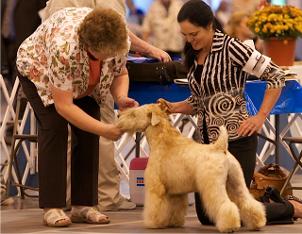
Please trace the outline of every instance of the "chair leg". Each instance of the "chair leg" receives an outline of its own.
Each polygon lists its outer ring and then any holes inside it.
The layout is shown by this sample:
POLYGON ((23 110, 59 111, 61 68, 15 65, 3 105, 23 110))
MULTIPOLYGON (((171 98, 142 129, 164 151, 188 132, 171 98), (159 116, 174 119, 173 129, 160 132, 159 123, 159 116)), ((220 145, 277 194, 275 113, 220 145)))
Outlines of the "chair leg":
POLYGON ((8 198, 10 195, 10 187, 12 174, 12 170, 14 157, 15 143, 16 140, 14 134, 13 135, 12 144, 11 148, 11 152, 9 156, 8 167, 8 177, 6 183, 6 191, 8 198))
MULTIPOLYGON (((26 197, 24 196, 32 197, 36 197, 36 195, 30 195, 26 193, 26 191, 27 189, 37 191, 39 191, 39 189, 37 188, 25 185, 22 183, 22 179, 20 171, 18 164, 17 155, 19 149, 21 145, 24 140, 27 140, 31 142, 36 142, 36 136, 22 136, 23 138, 19 140, 13 152, 14 165, 16 170, 18 181, 18 183, 14 183, 15 186, 20 188, 21 194, 21 198, 23 199, 26 197)), ((20 135, 17 136, 20 137, 20 135)))
MULTIPOLYGON (((302 149, 299 156, 297 157, 295 153, 295 150, 293 146, 294 143, 293 142, 289 142, 289 146, 291 153, 291 154, 295 161, 293 168, 284 184, 280 192, 280 193, 282 196, 285 191, 285 190, 292 178, 294 174, 295 174, 299 167, 300 166, 302 170, 302 161, 301 163, 302 157, 302 149)), ((302 187, 294 187, 290 186, 290 188, 295 189, 302 190, 302 187)))
POLYGON ((20 107, 20 101, 18 98, 16 105, 15 117, 13 131, 12 139, 11 150, 9 157, 8 168, 8 176, 6 184, 7 186, 7 196, 10 196, 10 188, 12 173, 12 169, 14 161, 14 155, 16 155, 15 150, 16 139, 16 135, 18 127, 18 122, 20 107))
MULTIPOLYGON (((21 145, 23 141, 23 139, 19 139, 19 140, 15 148, 13 158, 15 163, 13 164, 17 175, 19 185, 22 185, 22 178, 20 170, 18 165, 19 165, 18 161, 17 154, 21 145)), ((21 194, 21 198, 24 199, 25 195, 24 188, 22 186, 18 186, 20 187, 21 194)))
POLYGON ((301 162, 302 156, 302 149, 299 156, 296 156, 294 149, 292 144, 288 145, 290 146, 290 149, 292 153, 292 155, 297 163, 301 168, 302 170, 302 160, 301 162))
POLYGON ((20 188, 21 196, 22 199, 24 199, 25 195, 30 197, 34 197, 36 196, 26 194, 25 190, 28 189, 38 191, 38 188, 31 187, 29 186, 23 185, 22 180, 21 172, 19 167, 17 155, 20 147, 22 143, 24 140, 28 140, 30 142, 37 142, 37 136, 35 135, 18 135, 17 133, 19 118, 20 104, 21 100, 20 98, 17 102, 15 116, 14 126, 13 133, 12 146, 11 151, 9 156, 8 169, 8 178, 6 183, 7 187, 7 196, 9 196, 10 190, 10 185, 13 185, 20 188), (14 166, 18 181, 18 183, 12 183, 12 172, 14 166))
MULTIPOLYGON (((8 166, 8 178, 6 183, 7 185, 7 196, 11 195, 10 194, 10 186, 12 183, 12 170, 14 166, 18 181, 19 184, 22 184, 21 174, 19 168, 17 164, 17 158, 16 156, 20 145, 22 141, 20 139, 16 146, 15 147, 16 141, 16 139, 14 135, 13 138, 12 147, 11 149, 10 158, 8 166)), ((21 196, 23 200, 24 198, 24 192, 22 188, 20 188, 21 192, 21 196)))
POLYGON ((292 177, 296 172, 298 168, 298 163, 295 163, 293 169, 290 173, 288 177, 284 183, 284 184, 280 192, 281 195, 284 195, 282 194, 286 191, 285 190, 289 183, 292 178, 292 177))

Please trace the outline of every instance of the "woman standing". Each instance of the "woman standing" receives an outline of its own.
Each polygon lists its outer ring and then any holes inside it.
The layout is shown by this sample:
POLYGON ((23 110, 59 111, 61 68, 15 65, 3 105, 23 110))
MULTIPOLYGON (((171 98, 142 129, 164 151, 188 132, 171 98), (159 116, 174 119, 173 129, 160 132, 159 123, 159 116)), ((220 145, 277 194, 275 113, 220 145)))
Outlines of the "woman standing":
MULTIPOLYGON (((185 62, 189 70, 188 77, 189 85, 192 95, 187 99, 181 102, 169 103, 171 113, 198 114, 198 129, 202 143, 210 144, 218 138, 220 125, 225 125, 229 135, 229 150, 238 160, 243 170, 246 184, 249 188, 255 167, 257 144, 257 133, 262 127, 266 118, 276 102, 285 83, 284 72, 267 57, 252 49, 238 40, 230 37, 224 33, 207 4, 199 0, 189 0, 181 9, 177 18, 186 41, 185 51, 185 62), (244 94, 245 83, 249 73, 267 81, 267 87, 262 105, 256 116, 248 116, 244 94)), ((266 204, 266 209, 268 222, 296 217, 302 217, 302 204, 296 201, 285 202, 283 203, 272 203, 266 204)), ((200 222, 209 225, 210 221, 206 216, 202 203, 202 194, 196 194, 196 209, 200 222)))
POLYGON ((109 222, 109 218, 92 207, 98 203, 98 171, 99 135, 112 140, 117 140, 123 132, 114 125, 100 122, 100 106, 110 91, 120 109, 138 105, 136 101, 128 97, 128 75, 125 67, 126 57, 129 47, 127 30, 124 21, 120 15, 113 10, 100 8, 64 8, 54 14, 47 20, 28 38, 23 42, 19 49, 17 59, 17 66, 20 82, 27 98, 33 108, 37 118, 38 124, 39 191, 39 206, 44 209, 43 222, 49 226, 68 226, 71 222, 81 222, 101 224, 109 222), (71 172, 71 202, 72 206, 71 219, 61 209, 66 206, 66 164, 68 124, 70 124, 72 131, 72 140, 76 143, 72 153, 71 172))

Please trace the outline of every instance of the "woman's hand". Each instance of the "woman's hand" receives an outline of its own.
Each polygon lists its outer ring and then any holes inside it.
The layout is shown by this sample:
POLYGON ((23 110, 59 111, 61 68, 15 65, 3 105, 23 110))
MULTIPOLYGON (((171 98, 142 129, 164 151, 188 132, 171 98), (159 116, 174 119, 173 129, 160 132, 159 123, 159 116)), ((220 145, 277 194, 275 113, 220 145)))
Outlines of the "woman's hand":
POLYGON ((265 114, 259 113, 255 116, 252 116, 247 119, 243 121, 238 130, 238 135, 241 136, 250 136, 257 132, 261 130, 266 118, 265 114))
POLYGON ((103 127, 101 136, 102 136, 108 139, 115 141, 119 139, 124 132, 119 128, 116 125, 112 124, 104 124, 103 127))
POLYGON ((148 55, 151 57, 155 58, 161 61, 162 62, 168 62, 172 61, 172 60, 169 54, 166 52, 160 49, 153 46, 150 49, 150 51, 148 55))
POLYGON ((162 98, 159 99, 155 102, 158 103, 159 103, 162 109, 164 109, 167 113, 172 114, 170 113, 174 113, 174 107, 173 103, 170 102, 162 98))
POLYGON ((166 108, 166 110, 169 114, 178 113, 188 114, 188 115, 192 114, 193 110, 192 106, 187 103, 185 102, 187 101, 174 102, 170 102, 162 98, 161 98, 157 100, 157 103, 159 103, 166 108))
POLYGON ((134 107, 138 107, 139 105, 139 103, 133 99, 125 96, 121 96, 117 98, 117 104, 119 108, 119 110, 123 111, 124 110, 128 108, 134 107))

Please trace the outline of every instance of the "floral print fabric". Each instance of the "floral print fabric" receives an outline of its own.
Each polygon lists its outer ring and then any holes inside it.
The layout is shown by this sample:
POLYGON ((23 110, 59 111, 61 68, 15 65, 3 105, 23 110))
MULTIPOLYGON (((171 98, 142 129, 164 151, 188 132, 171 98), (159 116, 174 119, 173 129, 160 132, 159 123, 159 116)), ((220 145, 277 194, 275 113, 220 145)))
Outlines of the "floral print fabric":
MULTIPOLYGON (((79 26, 84 18, 93 9, 89 8, 65 8, 56 12, 52 16, 39 26, 37 30, 21 44, 17 54, 17 67, 21 75, 28 77, 35 85, 44 105, 46 106, 54 103, 50 89, 50 84, 59 89, 66 91, 72 91, 74 99, 80 96, 88 89, 89 73, 89 58, 83 46, 79 43, 77 31, 79 26)), ((99 104, 104 101, 113 80, 122 70, 125 67, 126 59, 125 55, 109 58, 103 61, 100 73, 100 81, 95 88, 92 95, 99 104)))

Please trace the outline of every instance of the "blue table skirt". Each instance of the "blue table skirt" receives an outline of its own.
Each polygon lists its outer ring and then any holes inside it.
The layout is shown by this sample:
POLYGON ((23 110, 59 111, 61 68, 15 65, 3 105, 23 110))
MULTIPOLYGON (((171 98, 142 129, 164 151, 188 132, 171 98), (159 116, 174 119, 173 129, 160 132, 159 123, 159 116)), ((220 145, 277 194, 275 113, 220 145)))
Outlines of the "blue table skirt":
MULTIPOLYGON (((129 96, 136 99, 141 105, 151 103, 155 103, 158 98, 163 98, 174 102, 183 100, 190 96, 190 91, 187 85, 181 85, 173 84, 163 85, 156 83, 146 83, 130 82, 129 96)), ((288 80, 277 103, 271 112, 271 114, 279 114, 298 113, 302 113, 302 87, 297 81, 293 80, 288 80)), ((246 83, 246 90, 247 108, 250 114, 255 114, 259 108, 262 102, 266 86, 266 82, 262 81, 251 81, 246 83)))
MULTIPOLYGON (((286 80, 286 86, 282 88, 282 92, 278 101, 270 113, 275 115, 278 114, 301 113, 302 113, 302 86, 295 80, 286 80)), ((266 82, 262 81, 253 81, 247 83, 245 91, 246 91, 247 107, 250 113, 255 114, 251 105, 251 101, 254 106, 259 110, 264 96, 264 92, 266 87, 266 82), (249 98, 251 99, 249 102, 249 98)))
POLYGON ((180 101, 184 100, 185 99, 190 96, 190 91, 188 85, 180 85, 174 84, 162 85, 158 83, 152 83, 134 82, 130 82, 129 93, 129 97, 131 97, 138 101, 141 105, 145 104, 154 103, 160 98, 163 98, 173 102, 180 101))

